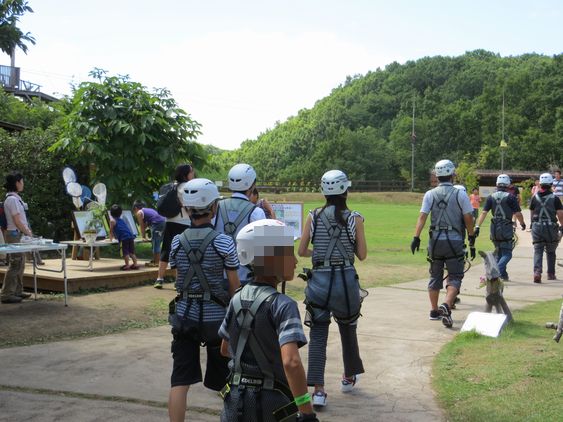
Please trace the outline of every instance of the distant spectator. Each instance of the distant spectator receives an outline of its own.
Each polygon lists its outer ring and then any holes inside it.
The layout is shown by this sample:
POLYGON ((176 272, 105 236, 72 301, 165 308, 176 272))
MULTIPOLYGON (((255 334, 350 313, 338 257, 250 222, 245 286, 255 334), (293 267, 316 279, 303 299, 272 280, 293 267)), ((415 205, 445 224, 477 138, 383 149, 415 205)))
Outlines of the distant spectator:
POLYGON ((541 188, 539 179, 535 179, 534 186, 532 186, 531 191, 531 197, 533 197, 539 192, 541 188))
MULTIPOLYGON (((507 192, 515 196, 517 200, 518 205, 521 206, 521 194, 519 188, 515 184, 511 183, 508 187, 507 192)), ((516 224, 517 218, 514 214, 513 219, 514 224, 516 224)))
MULTIPOLYGON (((5 240, 8 244, 20 242, 22 235, 33 236, 27 220, 26 213, 27 206, 18 194, 24 190, 24 182, 23 175, 19 173, 6 175, 5 188, 7 192, 4 207, 7 224, 6 236, 5 240)), ((23 275, 25 267, 25 254, 9 254, 9 267, 4 277, 3 284, 0 294, 1 303, 18 303, 32 295, 23 291, 23 275)))
POLYGON ((166 219, 155 210, 151 208, 147 208, 145 203, 141 201, 136 201, 133 205, 133 212, 136 216, 138 222, 140 226, 141 233, 143 240, 146 240, 146 230, 148 226, 150 228, 153 257, 152 261, 145 265, 152 267, 158 267, 160 262, 161 245, 166 219))
POLYGON ((256 186, 249 196, 249 200, 258 207, 263 209, 267 219, 276 219, 276 215, 274 210, 271 204, 265 199, 260 199, 258 190, 256 186))
POLYGON ((472 194, 469 196, 470 200, 473 210, 473 216, 475 220, 477 220, 479 212, 480 205, 481 199, 480 197, 478 188, 473 188, 472 190, 472 194))
MULTIPOLYGON (((171 218, 167 218, 163 234, 160 260, 157 278, 154 284, 154 288, 161 289, 170 257, 170 251, 172 240, 175 236, 184 232, 191 224, 190 218, 184 208, 182 207, 179 214, 171 218)), ((181 164, 176 167, 173 185, 177 187, 178 200, 182 204, 183 191, 183 187, 186 182, 195 178, 195 169, 189 164, 181 164)))
POLYGON ((119 241, 125 263, 125 265, 121 267, 121 270, 131 270, 138 269, 137 262, 137 258, 135 254, 135 244, 134 242, 135 236, 125 221, 121 217, 122 213, 122 209, 119 205, 113 204, 110 209, 110 214, 112 218, 110 225, 110 239, 115 238, 119 241), (132 265, 130 265, 130 258, 132 261, 132 265))
POLYGON ((553 189, 552 187, 552 189, 555 196, 561 199, 563 196, 563 181, 561 178, 561 171, 557 169, 554 173, 553 189))

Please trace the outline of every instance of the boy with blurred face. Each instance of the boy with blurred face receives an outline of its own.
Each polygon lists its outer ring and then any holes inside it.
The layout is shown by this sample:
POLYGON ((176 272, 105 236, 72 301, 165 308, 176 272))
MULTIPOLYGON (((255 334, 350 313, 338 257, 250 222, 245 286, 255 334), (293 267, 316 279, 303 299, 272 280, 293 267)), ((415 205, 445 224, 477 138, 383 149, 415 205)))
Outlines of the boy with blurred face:
POLYGON ((268 421, 285 420, 317 421, 312 409, 311 398, 307 391, 306 377, 298 349, 307 343, 303 330, 297 305, 294 300, 276 291, 278 283, 292 280, 297 261, 294 255, 292 230, 278 220, 261 220, 251 223, 243 228, 237 237, 237 251, 241 265, 252 264, 255 279, 239 290, 232 299, 219 333, 222 338, 221 352, 232 359, 229 364, 231 373, 222 394, 224 401, 224 408, 220 421, 268 421))

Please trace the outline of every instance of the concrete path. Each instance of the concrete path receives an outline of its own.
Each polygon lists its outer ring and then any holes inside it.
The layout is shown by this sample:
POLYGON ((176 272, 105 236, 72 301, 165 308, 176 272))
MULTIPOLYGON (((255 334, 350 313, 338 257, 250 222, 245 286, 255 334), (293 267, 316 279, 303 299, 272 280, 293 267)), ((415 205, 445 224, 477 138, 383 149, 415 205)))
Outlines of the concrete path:
MULTIPOLYGON (((0 421, 167 421, 166 405, 171 367, 169 327, 161 327, 107 336, 0 350, 0 421)), ((484 289, 478 289, 479 276, 485 273, 481 264, 470 269, 463 283, 461 301, 454 313, 454 329, 445 329, 439 321, 428 321, 429 307, 426 290, 427 277, 420 280, 372 290, 364 303, 358 331, 361 351, 366 370, 355 391, 345 395, 339 392, 339 382, 342 370, 339 336, 335 324, 331 325, 326 376, 328 397, 328 407, 317 415, 323 421, 435 421, 444 419, 431 386, 431 368, 433 359, 439 349, 457 333, 469 312, 484 309, 484 289)), ((519 231, 520 241, 509 267, 511 281, 506 285, 505 296, 511 309, 521 308, 532 303, 562 297, 563 281, 552 281, 537 285, 532 284, 532 253, 530 233, 519 231)), ((188 400, 188 421, 217 421, 222 404, 217 396, 198 385, 191 388, 188 400)), ((302 352, 303 362, 307 362, 307 347, 302 352)))

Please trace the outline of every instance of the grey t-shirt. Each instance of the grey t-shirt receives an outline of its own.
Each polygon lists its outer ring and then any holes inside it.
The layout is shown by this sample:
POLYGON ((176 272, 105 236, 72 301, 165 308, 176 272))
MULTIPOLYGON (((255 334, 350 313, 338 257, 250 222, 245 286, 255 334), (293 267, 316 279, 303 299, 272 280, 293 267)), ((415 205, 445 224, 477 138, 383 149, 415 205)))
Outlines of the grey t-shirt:
POLYGON ((7 193, 4 203, 4 208, 6 217, 7 225, 7 230, 18 230, 17 226, 15 225, 14 216, 19 215, 20 220, 25 226, 29 227, 28 224, 25 211, 27 208, 27 204, 23 202, 20 196, 13 192, 8 194, 7 193))

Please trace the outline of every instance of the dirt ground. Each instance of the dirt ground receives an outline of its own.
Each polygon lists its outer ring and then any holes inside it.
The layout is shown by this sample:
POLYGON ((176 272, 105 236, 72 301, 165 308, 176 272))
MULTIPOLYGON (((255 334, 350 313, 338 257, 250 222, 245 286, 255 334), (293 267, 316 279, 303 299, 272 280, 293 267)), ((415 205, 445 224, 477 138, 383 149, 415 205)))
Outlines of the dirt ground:
POLYGON ((64 306, 63 295, 39 294, 36 302, 33 297, 18 304, 0 304, 0 347, 16 346, 71 338, 106 334, 133 328, 147 328, 167 324, 168 304, 176 295, 172 283, 165 283, 162 290, 153 289, 152 285, 78 295, 69 295, 68 306, 64 306))

